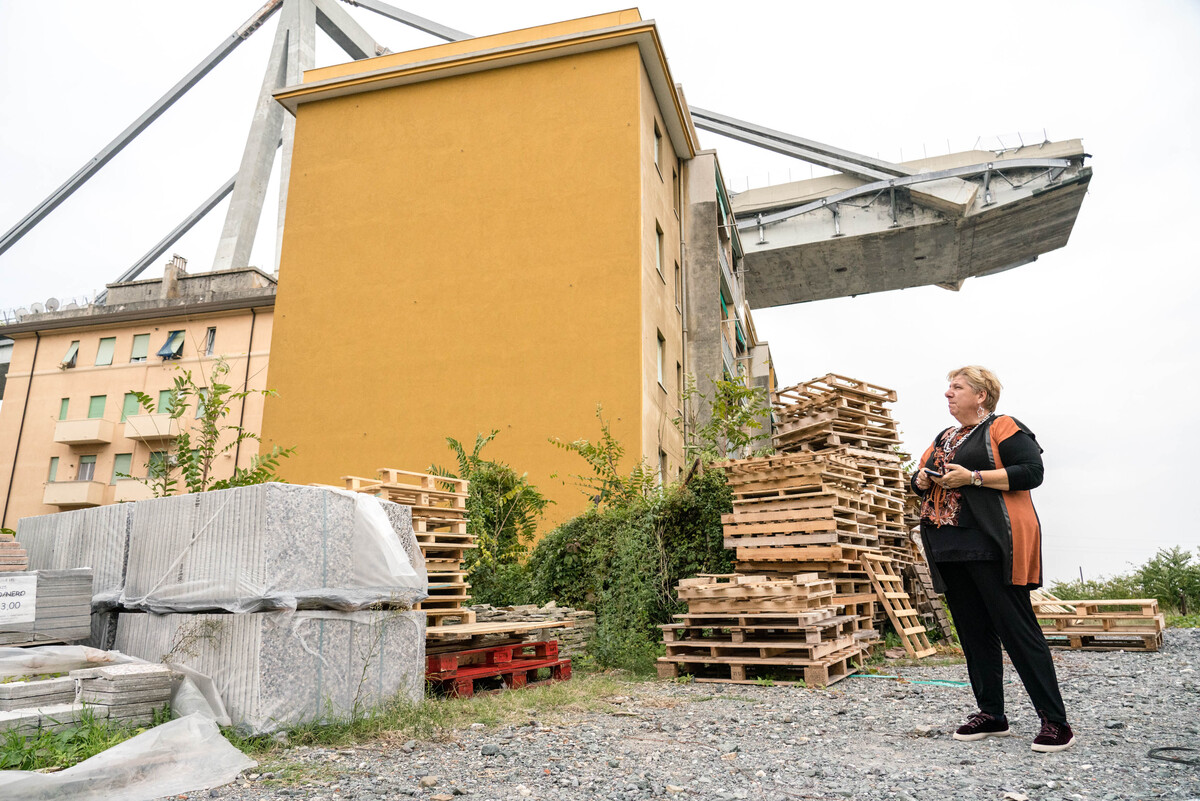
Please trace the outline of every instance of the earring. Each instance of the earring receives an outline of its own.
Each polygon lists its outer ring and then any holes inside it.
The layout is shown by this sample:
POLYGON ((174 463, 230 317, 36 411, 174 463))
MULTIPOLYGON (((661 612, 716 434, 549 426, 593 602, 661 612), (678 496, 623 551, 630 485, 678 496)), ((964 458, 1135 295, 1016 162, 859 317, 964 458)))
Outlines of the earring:
POLYGON ((987 414, 985 409, 981 404, 977 408, 977 416, 980 422, 984 420, 987 414))

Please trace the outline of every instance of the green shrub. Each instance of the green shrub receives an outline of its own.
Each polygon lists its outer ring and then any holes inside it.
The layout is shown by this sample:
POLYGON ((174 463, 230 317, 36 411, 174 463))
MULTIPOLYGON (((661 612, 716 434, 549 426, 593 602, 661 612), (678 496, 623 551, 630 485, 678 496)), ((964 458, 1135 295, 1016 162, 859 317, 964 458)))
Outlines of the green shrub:
POLYGON ((722 471, 710 469, 694 477, 687 487, 678 485, 602 509, 593 509, 557 527, 537 544, 528 561, 533 600, 541 604, 552 599, 561 604, 597 611, 597 630, 589 649, 600 666, 649 672, 660 652, 661 633, 657 626, 671 621, 671 616, 687 609, 675 597, 674 587, 679 580, 702 572, 731 573, 734 553, 723 548, 721 515, 732 510, 731 495, 722 471))
POLYGON ((1200 562, 1193 561, 1193 554, 1177 546, 1170 549, 1160 549, 1155 556, 1141 566, 1128 573, 1094 580, 1059 582, 1050 585, 1050 593, 1066 600, 1101 600, 1131 598, 1156 598, 1163 610, 1181 610, 1185 607, 1190 612, 1200 612, 1200 562))

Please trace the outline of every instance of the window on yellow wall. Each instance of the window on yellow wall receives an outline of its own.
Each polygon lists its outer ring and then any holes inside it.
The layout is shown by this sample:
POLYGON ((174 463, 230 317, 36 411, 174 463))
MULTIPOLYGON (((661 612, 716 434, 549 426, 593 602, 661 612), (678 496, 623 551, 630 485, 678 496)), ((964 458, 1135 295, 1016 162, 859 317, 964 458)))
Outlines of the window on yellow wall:
POLYGON ((659 170, 661 179, 662 163, 662 157, 663 137, 656 119, 653 124, 654 144, 654 164, 659 170))
POLYGON ((214 354, 216 330, 216 327, 209 327, 206 334, 205 355, 210 357, 214 354))
POLYGON ((677 170, 672 169, 672 189, 673 205, 674 211, 678 214, 680 210, 680 202, 681 198, 680 191, 680 182, 677 170))
POLYGON ((121 422, 124 422, 128 417, 139 413, 140 405, 135 393, 129 392, 124 395, 122 409, 121 422))
POLYGON ((55 482, 57 478, 57 473, 59 462, 59 457, 52 457, 50 461, 48 476, 48 482, 55 482))
POLYGON ((682 399, 683 387, 683 372, 681 363, 677 362, 676 365, 676 388, 678 397, 682 399))
POLYGON ((66 420, 69 412, 69 398, 62 398, 60 402, 59 420, 66 420))
POLYGON ((150 338, 150 334, 146 333, 144 334, 138 334, 134 335, 130 358, 130 362, 144 362, 147 360, 150 338))
POLYGON ((682 279, 681 268, 678 262, 674 262, 674 279, 675 303, 677 311, 682 315, 682 279))
POLYGON ((665 360, 665 339, 661 332, 657 332, 657 379, 660 386, 665 390, 665 378, 664 374, 665 360))
POLYGON ((659 275, 665 281, 663 266, 664 254, 664 235, 660 225, 656 221, 655 250, 655 265, 659 275))
POLYGON ((666 453, 660 448, 658 452, 659 466, 659 482, 661 486, 665 486, 667 484, 668 476, 668 462, 666 453))
POLYGON ((114 484, 119 480, 131 477, 132 453, 115 454, 113 473, 110 483, 114 484))
POLYGON ((59 366, 64 369, 75 367, 77 359, 80 341, 72 341, 59 366))
POLYGON ((109 366, 112 364, 114 355, 116 338, 114 337, 100 338, 96 359, 95 366, 109 366))
POLYGON ((97 455, 86 455, 80 457, 76 478, 77 481, 92 481, 94 477, 96 464, 97 455))
POLYGON ((101 395, 97 396, 91 396, 89 402, 88 419, 99 419, 103 418, 106 404, 106 396, 101 395))

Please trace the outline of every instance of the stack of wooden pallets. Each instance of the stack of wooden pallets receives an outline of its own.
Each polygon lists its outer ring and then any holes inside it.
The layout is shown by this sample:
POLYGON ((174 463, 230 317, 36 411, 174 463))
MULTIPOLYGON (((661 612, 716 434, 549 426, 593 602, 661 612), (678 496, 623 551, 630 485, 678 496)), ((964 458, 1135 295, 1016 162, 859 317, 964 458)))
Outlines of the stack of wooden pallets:
POLYGON ((1162 645, 1165 616, 1159 612, 1157 599, 1073 600, 1058 599, 1044 591, 1033 591, 1031 601, 1047 642, 1053 647, 1069 648, 1073 650, 1124 650, 1157 651, 1162 645))
POLYGON ((382 468, 374 479, 351 476, 342 476, 347 489, 371 494, 411 507, 414 533, 424 557, 428 576, 430 597, 413 608, 426 612, 431 627, 446 618, 457 618, 463 623, 474 623, 474 612, 466 608, 470 598, 463 563, 465 551, 475 547, 474 536, 468 532, 466 505, 470 483, 464 479, 450 478, 390 468, 382 468))
POLYGON ((0 572, 25 572, 28 568, 28 559, 27 552, 16 539, 15 535, 0 531, 0 572))
POLYGON ((857 636, 861 618, 843 613, 841 607, 831 603, 835 593, 834 583, 809 572, 782 579, 751 575, 704 575, 679 582, 678 597, 688 603, 688 613, 674 616, 677 622, 662 627, 667 654, 657 661, 659 676, 672 678, 687 674, 702 682, 796 684, 825 687, 853 673, 864 659, 864 645, 857 636))
POLYGON ((878 549, 877 523, 861 489, 865 478, 852 459, 836 454, 796 453, 721 463, 733 494, 733 512, 722 517, 725 548, 735 549, 737 573, 781 577, 813 572, 835 584, 836 601, 847 613, 871 620, 875 611, 875 595, 858 559, 861 551, 878 549))
POLYGON ((864 476, 861 489, 869 511, 875 516, 880 549, 887 555, 907 563, 911 558, 904 513, 909 491, 901 465, 909 457, 900 451, 900 433, 887 405, 898 400, 894 390, 832 373, 819 378, 777 391, 772 396, 773 413, 777 423, 773 443, 777 451, 783 453, 803 452, 832 453, 848 458, 864 476))
MULTIPOLYGON (((905 514, 909 491, 902 465, 907 456, 899 451, 899 433, 887 405, 897 399, 893 390, 833 373, 777 392, 773 397, 778 455, 721 462, 733 495, 733 511, 722 518, 725 547, 736 550, 735 570, 740 574, 782 578, 811 573, 835 586, 833 602, 844 616, 856 618, 855 637, 866 642, 876 636, 872 626, 879 626, 896 614, 907 615, 911 610, 904 587, 892 585, 894 578, 908 575, 910 566, 924 561, 910 536, 905 514), (874 571, 887 586, 881 591, 863 563, 866 555, 887 559, 887 569, 874 571)), ((901 637, 909 653, 925 656, 929 648, 913 631, 918 623, 906 620, 897 628, 911 632, 901 637)), ((927 604, 942 612, 935 594, 927 604)))

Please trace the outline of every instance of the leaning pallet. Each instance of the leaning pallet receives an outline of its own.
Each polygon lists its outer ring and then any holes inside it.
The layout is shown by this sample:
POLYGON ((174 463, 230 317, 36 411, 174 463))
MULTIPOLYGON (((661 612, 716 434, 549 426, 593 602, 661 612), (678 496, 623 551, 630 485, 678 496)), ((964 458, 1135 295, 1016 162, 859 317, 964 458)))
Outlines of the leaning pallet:
POLYGON ((1031 602, 1049 646, 1076 650, 1124 650, 1157 651, 1162 645, 1165 616, 1159 612, 1157 599, 1062 600, 1042 592, 1042 597, 1031 597, 1031 602))
POLYGON ((853 673, 863 660, 863 646, 857 637, 859 617, 841 614, 841 608, 829 603, 835 592, 834 584, 807 573, 784 579, 726 574, 700 576, 678 582, 678 597, 688 604, 688 613, 674 616, 677 622, 663 626, 666 653, 656 664, 660 677, 692 676, 697 682, 803 684, 810 686, 827 686, 853 673))
POLYGON ((413 608, 425 612, 432 626, 445 619, 457 619, 463 623, 474 623, 474 613, 465 608, 470 600, 463 562, 465 551, 476 547, 473 534, 468 532, 466 505, 469 492, 468 480, 382 467, 375 479, 352 476, 342 476, 347 489, 371 494, 411 507, 414 533, 425 560, 429 583, 429 597, 413 608))
POLYGON ((912 606, 908 595, 903 588, 903 578, 891 572, 894 562, 890 557, 873 554, 862 554, 862 563, 887 614, 908 655, 916 659, 932 655, 936 652, 929 642, 925 628, 920 619, 919 614, 912 606))

